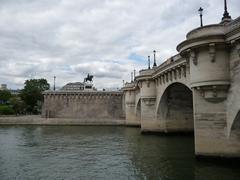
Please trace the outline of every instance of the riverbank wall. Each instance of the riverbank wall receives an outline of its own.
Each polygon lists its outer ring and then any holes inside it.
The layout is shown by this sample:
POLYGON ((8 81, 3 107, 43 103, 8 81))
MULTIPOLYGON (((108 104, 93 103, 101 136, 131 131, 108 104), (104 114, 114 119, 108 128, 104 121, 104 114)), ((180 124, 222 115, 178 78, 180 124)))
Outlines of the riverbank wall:
POLYGON ((85 123, 92 122, 106 122, 104 121, 111 122, 117 120, 125 120, 124 105, 123 107, 124 97, 122 91, 62 91, 47 91, 43 93, 44 95, 44 101, 42 109, 42 118, 55 118, 59 120, 60 123, 62 119, 70 119, 74 122, 87 122, 85 123))
POLYGON ((0 125, 117 125, 122 126, 126 125, 125 120, 121 119, 115 119, 111 120, 107 119, 84 119, 86 120, 81 119, 61 118, 42 118, 41 116, 35 115, 31 115, 27 116, 0 116, 0 125))

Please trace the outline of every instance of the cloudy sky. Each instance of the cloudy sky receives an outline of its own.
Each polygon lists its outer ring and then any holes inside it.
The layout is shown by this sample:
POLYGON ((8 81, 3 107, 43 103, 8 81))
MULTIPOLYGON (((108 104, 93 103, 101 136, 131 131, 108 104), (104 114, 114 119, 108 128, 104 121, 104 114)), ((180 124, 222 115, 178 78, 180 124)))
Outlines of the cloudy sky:
MULTIPOLYGON (((56 82, 59 87, 69 82, 83 81, 88 72, 94 75, 94 84, 99 89, 104 88, 121 87, 122 80, 129 81, 131 72, 134 69, 139 70, 147 67, 147 56, 152 54, 154 48, 157 52, 157 62, 158 64, 177 53, 176 48, 177 44, 184 40, 187 32, 199 26, 199 17, 197 11, 201 5, 204 9, 204 24, 220 23, 223 12, 223 0, 113 0, 0 0, 0 83, 6 83, 10 89, 22 88, 25 80, 32 78, 46 78, 52 86, 54 74, 57 78, 56 82)), ((240 16, 240 0, 228 0, 229 9, 232 19, 240 16)))

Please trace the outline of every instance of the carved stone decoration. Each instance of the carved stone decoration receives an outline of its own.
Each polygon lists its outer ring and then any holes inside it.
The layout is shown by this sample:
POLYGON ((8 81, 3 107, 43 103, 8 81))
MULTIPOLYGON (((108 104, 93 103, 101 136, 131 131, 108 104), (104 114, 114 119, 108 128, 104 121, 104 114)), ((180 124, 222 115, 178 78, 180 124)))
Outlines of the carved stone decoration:
POLYGON ((181 75, 182 77, 186 77, 186 68, 183 66, 181 66, 181 75))
POLYGON ((150 82, 151 81, 147 80, 147 85, 148 89, 150 86, 150 82))
POLYGON ((135 107, 135 103, 133 102, 126 102, 126 105, 129 107, 135 107))
POLYGON ((181 79, 181 68, 179 66, 178 71, 178 78, 181 79))
POLYGON ((176 80, 177 79, 176 70, 175 69, 172 71, 174 79, 176 80))
POLYGON ((167 83, 169 79, 168 78, 168 74, 165 74, 166 81, 167 83))
POLYGON ((182 54, 182 57, 185 57, 187 63, 189 64, 190 62, 190 51, 192 50, 188 49, 185 53, 182 54))
POLYGON ((162 83, 162 76, 160 76, 159 78, 160 86, 162 83))
POLYGON ((169 80, 172 81, 172 72, 170 71, 168 72, 169 80))
POLYGON ((190 60, 192 60, 194 65, 197 65, 198 63, 197 55, 195 51, 191 50, 190 51, 190 60))
POLYGON ((239 42, 236 47, 239 58, 240 56, 240 42, 239 42))
POLYGON ((143 103, 147 106, 151 106, 155 105, 156 99, 155 97, 144 97, 146 98, 142 98, 143 103))
POLYGON ((228 92, 229 86, 230 85, 212 85, 214 86, 209 86, 197 87, 196 90, 198 90, 203 98, 208 101, 214 103, 218 103, 223 101, 226 100, 228 92))
POLYGON ((215 43, 211 43, 210 45, 209 43, 209 54, 211 61, 211 62, 215 62, 216 56, 216 50, 215 43))
POLYGON ((186 75, 188 71, 188 74, 190 74, 190 67, 189 58, 186 58, 187 62, 186 60, 186 63, 182 64, 185 66, 186 75))
POLYGON ((187 69, 185 65, 183 68, 183 74, 185 78, 187 74, 187 69))

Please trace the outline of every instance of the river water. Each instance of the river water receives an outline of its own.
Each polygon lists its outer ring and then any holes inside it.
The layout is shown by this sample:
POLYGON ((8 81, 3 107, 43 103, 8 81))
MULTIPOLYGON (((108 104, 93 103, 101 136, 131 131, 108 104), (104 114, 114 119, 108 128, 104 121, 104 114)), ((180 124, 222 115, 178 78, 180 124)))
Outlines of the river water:
POLYGON ((40 179, 44 180, 65 179, 80 179, 84 180, 93 179, 113 180, 138 179, 183 180, 240 180, 240 167, 239 163, 225 163, 213 161, 210 162, 196 161, 194 157, 194 139, 190 136, 173 136, 141 135, 139 128, 117 127, 77 126, 0 126, 0 180, 9 180, 13 179, 22 180, 31 180, 40 179))

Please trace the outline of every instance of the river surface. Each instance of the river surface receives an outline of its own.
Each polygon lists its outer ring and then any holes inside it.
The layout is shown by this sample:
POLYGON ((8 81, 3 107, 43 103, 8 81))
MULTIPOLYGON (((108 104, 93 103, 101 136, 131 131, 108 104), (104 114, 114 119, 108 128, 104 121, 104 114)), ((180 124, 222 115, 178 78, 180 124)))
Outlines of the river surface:
POLYGON ((240 163, 223 163, 212 161, 210 162, 196 161, 194 157, 194 139, 190 136, 173 136, 141 135, 139 128, 115 127, 79 126, 0 126, 0 180, 9 180, 13 179, 22 180, 31 180, 40 179, 45 180, 80 179, 84 180, 93 179, 113 180, 140 179, 181 180, 240 180, 240 163))

